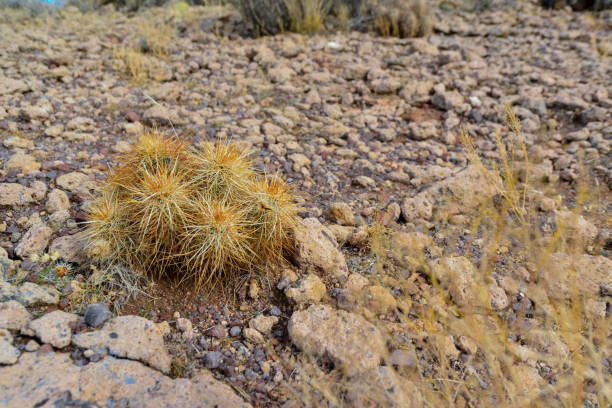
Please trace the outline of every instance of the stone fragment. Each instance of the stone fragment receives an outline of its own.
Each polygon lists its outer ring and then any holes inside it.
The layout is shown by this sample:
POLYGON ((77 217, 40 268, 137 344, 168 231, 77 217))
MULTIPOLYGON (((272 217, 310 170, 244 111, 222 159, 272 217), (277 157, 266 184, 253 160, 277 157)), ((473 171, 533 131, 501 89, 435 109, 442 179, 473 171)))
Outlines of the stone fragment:
POLYGON ((0 329, 19 330, 30 322, 31 318, 30 313, 25 308, 25 307, 15 300, 11 300, 0 303, 0 329))
POLYGON ((378 329, 359 315, 341 310, 337 310, 327 305, 314 305, 305 310, 294 312, 289 322, 288 330, 291 341, 305 353, 318 357, 328 356, 349 375, 354 374, 378 367, 386 350, 385 341, 378 329))
POLYGON ((62 348, 68 346, 71 341, 72 331, 70 326, 78 321, 78 315, 57 310, 56 310, 30 322, 27 328, 34 331, 42 343, 50 344, 56 348, 62 348))
POLYGON ((326 228, 315 218, 309 218, 304 220, 295 229, 294 233, 296 245, 296 260, 299 265, 304 268, 310 266, 314 267, 339 279, 345 279, 348 274, 348 268, 344 256, 338 248, 336 242, 332 233, 326 228))
POLYGON ((165 373, 170 372, 171 359, 164 345, 163 337, 155 324, 147 319, 137 316, 128 315, 115 317, 105 323, 102 329, 91 332, 75 334, 72 338, 73 343, 79 347, 93 350, 99 354, 108 354, 118 357, 141 361, 165 373))

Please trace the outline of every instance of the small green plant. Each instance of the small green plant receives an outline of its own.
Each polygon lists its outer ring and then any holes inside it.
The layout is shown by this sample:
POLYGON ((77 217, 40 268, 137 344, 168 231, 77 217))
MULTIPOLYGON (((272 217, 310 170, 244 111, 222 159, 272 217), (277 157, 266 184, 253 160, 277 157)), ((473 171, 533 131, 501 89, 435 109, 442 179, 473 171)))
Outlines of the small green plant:
POLYGON ((199 287, 214 281, 223 282, 238 271, 253 269, 269 262, 279 262, 290 245, 290 232, 296 223, 297 206, 288 186, 281 178, 256 172, 246 150, 230 142, 204 143, 198 148, 189 148, 175 138, 168 138, 153 130, 142 135, 138 144, 132 151, 119 158, 122 164, 111 172, 100 197, 90 204, 88 225, 89 239, 89 253, 93 258, 110 265, 124 264, 149 276, 173 275, 181 279, 191 279, 199 287))

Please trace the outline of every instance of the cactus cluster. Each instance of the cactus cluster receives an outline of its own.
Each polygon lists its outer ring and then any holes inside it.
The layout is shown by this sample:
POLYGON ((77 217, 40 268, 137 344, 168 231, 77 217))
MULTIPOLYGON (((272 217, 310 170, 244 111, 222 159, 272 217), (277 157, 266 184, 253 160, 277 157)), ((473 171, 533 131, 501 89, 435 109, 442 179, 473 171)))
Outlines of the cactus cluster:
POLYGON ((248 151, 231 142, 202 143, 198 148, 190 148, 177 139, 154 132, 144 132, 135 148, 119 157, 120 165, 111 171, 100 196, 89 204, 87 228, 89 239, 88 253, 93 259, 110 264, 125 264, 134 270, 156 277, 168 275, 193 281, 197 287, 211 283, 225 281, 238 271, 249 270, 268 263, 282 261, 284 252, 290 247, 290 234, 297 221, 297 204, 288 185, 277 175, 272 176, 255 171, 248 151))

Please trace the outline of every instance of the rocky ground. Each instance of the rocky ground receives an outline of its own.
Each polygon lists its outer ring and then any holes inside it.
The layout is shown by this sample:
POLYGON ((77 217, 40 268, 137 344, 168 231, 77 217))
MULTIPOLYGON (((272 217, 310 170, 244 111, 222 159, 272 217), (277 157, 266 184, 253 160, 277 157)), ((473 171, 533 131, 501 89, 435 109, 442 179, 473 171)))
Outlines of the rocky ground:
MULTIPOLYGON (((587 317, 609 322, 612 275, 609 192, 612 187, 612 65, 612 13, 598 15, 544 10, 529 2, 520 1, 477 14, 458 11, 438 14, 434 34, 426 39, 390 39, 357 32, 309 36, 290 34, 254 39, 239 36, 240 18, 226 9, 193 7, 188 15, 169 9, 156 9, 130 16, 107 10, 82 15, 72 9, 52 18, 27 19, 12 10, 0 17, 0 314, 0 405, 5 406, 168 406, 316 406, 324 389, 311 382, 315 397, 305 398, 306 355, 318 358, 325 374, 340 366, 353 385, 346 390, 344 405, 363 406, 362 393, 381 396, 377 406, 421 406, 429 398, 431 386, 414 379, 441 376, 440 356, 428 356, 422 341, 439 330, 428 326, 427 313, 446 301, 463 312, 476 302, 475 281, 487 238, 469 229, 487 201, 500 197, 499 180, 487 178, 469 157, 459 135, 464 127, 480 156, 493 162, 501 156, 495 135, 511 140, 503 106, 510 105, 520 121, 528 154, 533 189, 528 192, 541 232, 548 237, 567 218, 571 237, 586 243, 579 254, 555 253, 550 280, 518 254, 525 248, 509 239, 496 248, 496 267, 486 286, 492 311, 509 329, 505 333, 536 331, 535 297, 524 296, 536 286, 562 301, 577 293, 585 298, 587 317), (173 282, 156 282, 133 299, 118 293, 96 293, 97 269, 83 256, 85 209, 118 153, 128 150, 144 127, 156 126, 191 142, 228 138, 253 148, 256 166, 269 172, 280 172, 294 187, 302 208, 294 263, 265 277, 247 276, 222 293, 197 293, 173 282), (595 204, 572 218, 581 183, 597 186, 595 204), (438 286, 414 266, 415 252, 426 258, 447 300, 429 298, 438 286), (377 250, 377 225, 390 234, 384 257, 377 250), (577 270, 580 285, 574 286, 569 270, 577 270)), ((526 396, 558 383, 564 370, 538 354, 569 347, 544 337, 514 336, 517 350, 510 365, 526 396)), ((456 327, 439 338, 443 353, 455 371, 482 379, 476 387, 487 388, 485 345, 456 327)), ((606 406, 610 384, 593 382, 579 392, 591 406, 606 406)), ((467 391, 450 401, 458 406, 483 406, 467 391)), ((602 353, 609 375, 612 348, 602 353)), ((479 328, 491 323, 473 316, 479 328)))

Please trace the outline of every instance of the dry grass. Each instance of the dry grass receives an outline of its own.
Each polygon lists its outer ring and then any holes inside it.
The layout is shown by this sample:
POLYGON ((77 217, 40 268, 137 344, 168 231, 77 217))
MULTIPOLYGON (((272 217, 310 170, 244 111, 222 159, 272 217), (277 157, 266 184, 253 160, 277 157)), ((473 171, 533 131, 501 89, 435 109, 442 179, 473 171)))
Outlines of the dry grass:
POLYGON ((471 162, 480 168, 486 180, 496 181, 497 198, 483 204, 468 226, 447 224, 443 213, 436 222, 434 238, 445 242, 442 248, 422 250, 417 246, 406 255, 404 263, 390 262, 386 254, 393 255, 394 247, 384 227, 376 224, 371 228, 371 247, 379 265, 369 281, 400 291, 402 306, 389 315, 377 316, 368 311, 366 300, 362 298, 352 311, 365 315, 379 327, 392 349, 403 350, 411 362, 397 365, 390 355, 386 357, 386 380, 380 373, 370 377, 345 377, 340 366, 330 371, 314 360, 301 359, 296 391, 305 406, 378 406, 477 407, 488 406, 579 407, 609 407, 612 402, 612 341, 609 293, 609 283, 598 281, 606 276, 604 258, 584 254, 597 252, 598 244, 576 227, 590 215, 602 217, 611 198, 608 190, 589 183, 584 173, 573 197, 573 206, 564 217, 556 214, 552 229, 547 227, 554 213, 541 213, 537 207, 539 185, 529 176, 530 165, 516 116, 507 108, 507 123, 512 132, 506 139, 498 135, 499 159, 490 164, 481 160, 466 133, 463 138, 471 162), (500 307, 499 290, 509 295, 510 306, 500 307))
POLYGON ((237 272, 255 270, 259 266, 283 260, 283 251, 290 246, 289 231, 296 223, 297 207, 288 187, 280 177, 258 174, 254 169, 247 151, 230 142, 205 143, 199 148, 190 149, 176 139, 164 136, 158 131, 144 133, 132 151, 119 157, 121 165, 111 171, 102 195, 90 205, 88 225, 90 255, 105 265, 126 265, 135 272, 158 278, 169 275, 181 280, 190 279, 198 288, 213 282, 223 284, 237 272))

